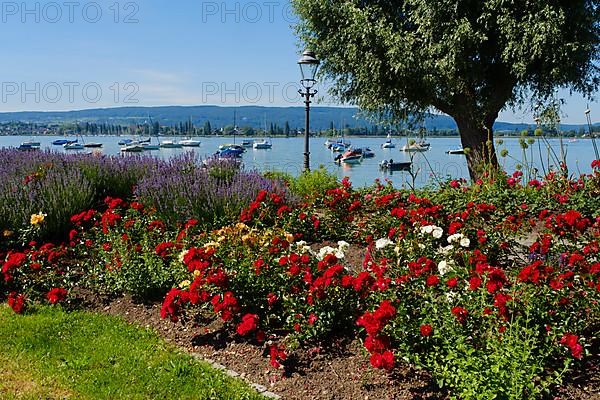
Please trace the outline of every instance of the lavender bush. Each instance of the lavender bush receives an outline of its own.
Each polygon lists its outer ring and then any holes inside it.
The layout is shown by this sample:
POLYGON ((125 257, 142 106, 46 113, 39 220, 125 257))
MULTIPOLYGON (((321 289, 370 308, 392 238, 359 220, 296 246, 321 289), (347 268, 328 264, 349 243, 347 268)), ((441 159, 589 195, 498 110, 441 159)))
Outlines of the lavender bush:
POLYGON ((207 227, 235 221, 243 208, 247 206, 257 195, 262 190, 285 192, 285 187, 281 183, 266 178, 256 171, 245 171, 240 168, 239 162, 232 160, 209 159, 205 161, 203 167, 198 167, 198 161, 192 153, 173 159, 140 180, 135 194, 142 203, 153 206, 167 220, 173 222, 182 222, 192 218, 198 220, 207 227))
POLYGON ((55 237, 65 234, 68 230, 70 216, 101 203, 102 199, 107 196, 127 198, 131 197, 135 186, 139 179, 151 170, 156 170, 162 161, 149 157, 114 157, 83 154, 66 154, 47 151, 31 152, 23 152, 12 149, 0 149, 0 230, 17 230, 28 227, 31 214, 41 212, 47 216, 38 233, 43 237, 55 237))
POLYGON ((35 213, 45 213, 46 217, 37 234, 41 237, 55 237, 67 231, 72 213, 91 207, 94 201, 95 191, 88 179, 78 169, 72 168, 59 159, 52 159, 50 153, 40 154, 12 153, 4 151, 0 155, 2 162, 0 166, 0 229, 18 229, 27 227, 30 221, 31 215, 35 213))
POLYGON ((68 232, 70 216, 86 209, 101 205, 103 199, 107 196, 129 199, 135 194, 139 200, 157 209, 164 219, 171 221, 183 221, 193 217, 208 226, 236 220, 242 209, 252 201, 261 189, 286 191, 282 184, 264 177, 257 172, 242 170, 238 160, 209 159, 202 162, 195 153, 187 153, 167 161, 149 157, 129 156, 125 157, 82 154, 67 154, 48 151, 32 152, 22 152, 12 149, 0 149, 0 230, 17 230, 28 227, 31 214, 41 212, 47 215, 40 233, 45 237, 57 237, 68 232))

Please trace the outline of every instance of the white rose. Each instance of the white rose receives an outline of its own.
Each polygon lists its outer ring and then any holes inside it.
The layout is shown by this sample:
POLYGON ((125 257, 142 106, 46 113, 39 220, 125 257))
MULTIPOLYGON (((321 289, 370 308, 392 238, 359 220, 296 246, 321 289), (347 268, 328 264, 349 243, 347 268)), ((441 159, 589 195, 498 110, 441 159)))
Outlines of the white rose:
POLYGON ((437 267, 438 267, 439 274, 442 276, 444 275, 452 269, 450 267, 449 269, 448 263, 444 260, 443 260, 439 262, 437 267))
POLYGON ((457 234, 450 235, 447 239, 448 243, 452 243, 456 241, 460 241, 464 236, 464 235, 460 233, 455 233, 457 234))
POLYGON ((341 240, 337 242, 339 250, 343 252, 345 252, 350 246, 350 244, 345 241, 341 240))
POLYGON ((443 229, 439 227, 435 227, 432 233, 433 237, 437 239, 441 238, 443 234, 443 229))
POLYGON ((377 249, 381 249, 391 244, 393 244, 393 242, 387 238, 381 238, 377 240, 375 244, 376 248, 377 249))
POLYGON ((466 248, 469 247, 470 243, 470 239, 466 237, 462 237, 464 238, 461 238, 460 243, 461 246, 466 248))
POLYGON ((442 254, 446 254, 450 252, 454 247, 454 246, 450 244, 450 245, 442 247, 441 246, 439 250, 442 254))
POLYGON ((434 226, 432 225, 428 225, 420 228, 422 229, 420 230, 422 234, 432 234, 433 230, 434 230, 434 226))
POLYGON ((325 246, 319 250, 319 252, 317 255, 317 259, 319 260, 323 260, 326 255, 334 253, 338 249, 335 249, 329 246, 325 246))

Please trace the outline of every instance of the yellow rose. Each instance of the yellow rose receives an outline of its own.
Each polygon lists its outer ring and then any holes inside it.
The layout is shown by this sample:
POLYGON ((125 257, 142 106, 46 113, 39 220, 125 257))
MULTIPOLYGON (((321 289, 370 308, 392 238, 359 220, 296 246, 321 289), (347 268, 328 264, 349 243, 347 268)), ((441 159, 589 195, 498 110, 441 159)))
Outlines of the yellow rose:
POLYGON ((244 234, 242 237, 242 243, 247 244, 254 244, 256 241, 256 236, 251 233, 247 234, 244 234))
POLYGON ((36 214, 32 214, 30 220, 31 225, 37 225, 43 222, 46 215, 40 212, 41 213, 36 214))
POLYGON ((184 289, 188 288, 189 287, 191 283, 190 280, 185 280, 183 281, 179 284, 179 288, 184 289))
POLYGON ((4 230, 3 233, 3 237, 9 237, 13 235, 13 232, 9 230, 4 230))

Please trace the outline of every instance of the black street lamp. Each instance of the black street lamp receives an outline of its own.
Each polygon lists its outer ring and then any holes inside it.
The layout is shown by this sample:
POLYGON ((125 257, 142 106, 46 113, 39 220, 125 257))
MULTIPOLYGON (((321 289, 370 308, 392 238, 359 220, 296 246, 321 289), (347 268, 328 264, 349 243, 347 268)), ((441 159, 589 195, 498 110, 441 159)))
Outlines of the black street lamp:
POLYGON ((315 56, 314 52, 310 50, 305 50, 298 62, 300 69, 302 78, 300 82, 304 88, 298 90, 299 94, 305 98, 304 102, 306 107, 305 130, 304 161, 304 172, 310 172, 310 164, 309 157, 310 153, 309 148, 309 139, 310 125, 309 121, 310 103, 311 103, 310 98, 316 96, 317 90, 312 89, 316 82, 315 77, 320 61, 315 56))
POLYGON ((594 131, 593 133, 591 116, 590 115, 591 111, 588 105, 588 107, 585 111, 586 118, 588 126, 590 138, 591 138, 595 154, 596 160, 600 158, 600 157, 597 145, 595 139, 595 135, 594 131))

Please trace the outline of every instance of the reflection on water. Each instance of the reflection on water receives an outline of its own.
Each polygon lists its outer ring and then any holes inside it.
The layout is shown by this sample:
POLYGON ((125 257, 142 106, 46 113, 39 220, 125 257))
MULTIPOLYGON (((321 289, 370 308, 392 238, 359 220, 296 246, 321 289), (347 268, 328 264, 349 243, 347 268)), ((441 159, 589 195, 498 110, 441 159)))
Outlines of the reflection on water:
MULTIPOLYGON (((325 138, 311 138, 310 147, 310 161, 312 170, 322 166, 340 179, 347 175, 355 186, 369 186, 377 179, 390 181, 398 188, 413 182, 410 174, 404 171, 383 171, 378 167, 382 160, 413 161, 413 170, 416 174, 415 184, 419 187, 436 181, 451 178, 469 178, 465 157, 461 155, 447 155, 446 151, 460 146, 460 138, 428 138, 432 146, 428 152, 408 153, 400 151, 406 139, 396 139, 396 148, 383 150, 380 146, 386 138, 350 137, 353 147, 370 147, 375 153, 375 157, 364 159, 358 164, 335 164, 334 159, 338 153, 333 153, 324 146, 325 138)), ((301 136, 294 138, 272 138, 273 149, 260 150, 248 148, 242 159, 246 168, 262 171, 281 171, 295 176, 301 173, 303 165, 304 140, 301 136)), ((574 174, 591 173, 590 163, 594 158, 593 147, 588 139, 581 139, 572 142, 564 141, 568 168, 574 174)), ((195 151, 202 157, 212 156, 221 144, 231 142, 232 138, 218 137, 199 137, 201 144, 199 148, 164 149, 148 151, 143 154, 166 159, 188 151, 195 151)), ((553 163, 550 156, 554 152, 560 156, 560 144, 558 139, 549 139, 550 150, 546 143, 534 144, 527 151, 527 161, 540 171, 553 163)), ((498 154, 503 148, 509 152, 507 157, 499 157, 500 163, 509 172, 514 171, 517 165, 523 163, 522 151, 517 138, 503 138, 503 144, 497 147, 498 154)), ((60 146, 54 146, 50 143, 58 137, 52 136, 0 136, 0 147, 17 147, 24 141, 32 139, 40 140, 42 148, 60 152, 66 151, 60 146)), ((116 143, 122 138, 111 136, 99 136, 83 140, 103 143, 102 149, 69 150, 69 152, 88 152, 92 150, 95 154, 120 155, 120 146, 116 143)))

